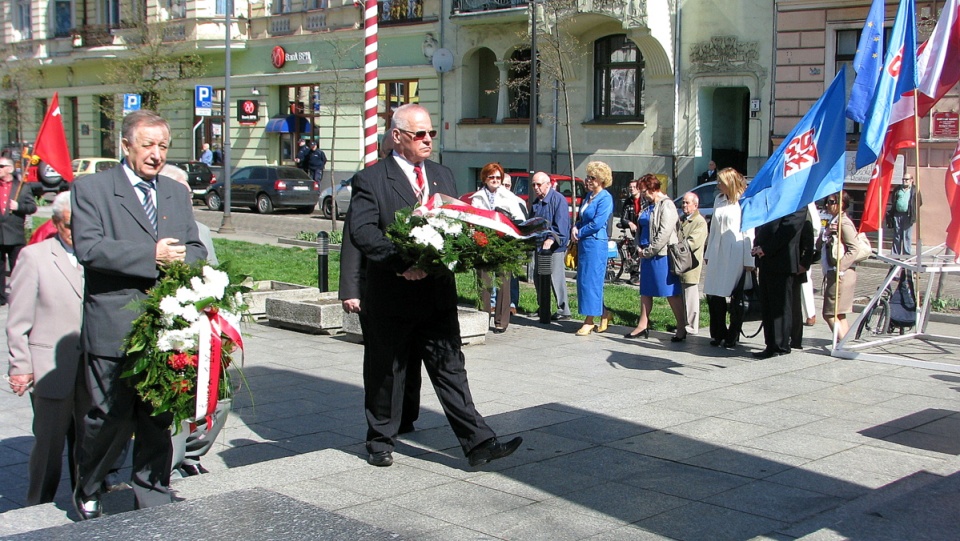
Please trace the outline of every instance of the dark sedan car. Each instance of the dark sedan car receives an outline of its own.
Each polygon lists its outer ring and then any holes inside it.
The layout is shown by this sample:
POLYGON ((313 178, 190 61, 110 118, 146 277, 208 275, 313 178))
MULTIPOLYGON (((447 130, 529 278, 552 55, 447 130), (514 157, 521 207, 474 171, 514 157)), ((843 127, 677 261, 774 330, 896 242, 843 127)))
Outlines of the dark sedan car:
MULTIPOLYGON (((237 169, 232 175, 231 207, 248 207, 262 214, 269 214, 276 208, 293 208, 302 213, 307 214, 311 213, 317 205, 319 198, 319 185, 303 171, 295 167, 287 166, 250 166, 237 169)), ((205 198, 208 208, 218 211, 223 209, 224 181, 218 181, 207 189, 205 198)))
POLYGON ((188 176, 188 183, 193 194, 193 199, 203 201, 211 184, 215 183, 217 179, 210 167, 202 162, 196 161, 168 161, 168 163, 184 170, 188 176))

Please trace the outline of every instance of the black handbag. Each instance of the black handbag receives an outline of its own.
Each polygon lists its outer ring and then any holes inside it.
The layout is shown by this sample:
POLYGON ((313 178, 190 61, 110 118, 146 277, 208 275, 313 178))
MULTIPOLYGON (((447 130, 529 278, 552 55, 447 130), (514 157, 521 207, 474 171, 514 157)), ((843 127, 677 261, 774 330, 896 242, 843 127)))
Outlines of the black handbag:
POLYGON ((746 322, 755 321, 762 321, 762 303, 756 270, 742 273, 738 284, 732 293, 731 302, 731 309, 739 309, 742 314, 742 321, 746 322), (745 283, 748 274, 751 276, 751 284, 748 290, 745 283))

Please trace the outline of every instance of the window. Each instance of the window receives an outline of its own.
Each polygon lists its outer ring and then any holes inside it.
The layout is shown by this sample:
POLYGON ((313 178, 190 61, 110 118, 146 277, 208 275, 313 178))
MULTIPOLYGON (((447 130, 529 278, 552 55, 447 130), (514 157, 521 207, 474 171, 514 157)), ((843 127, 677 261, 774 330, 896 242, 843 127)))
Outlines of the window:
POLYGON ((510 118, 529 119, 530 113, 531 53, 530 49, 516 50, 511 56, 508 70, 509 114, 510 118))
MULTIPOLYGON (((853 68, 853 64, 862 31, 862 29, 857 29, 837 30, 836 35, 835 73, 839 72, 842 66, 846 66, 848 75, 846 81, 846 95, 849 96, 855 80, 855 72, 853 68)), ((860 134, 860 124, 848 118, 845 120, 846 126, 846 133, 851 134, 860 134)), ((884 55, 890 40, 891 29, 885 27, 884 34, 884 55)))
POLYGON ((20 39, 25 40, 33 39, 32 34, 31 0, 16 0, 14 18, 14 28, 20 32, 20 39))
POLYGON ((227 0, 216 0, 215 5, 215 14, 221 16, 226 14, 226 4, 227 0))
POLYGON ((281 14, 290 13, 292 10, 292 0, 274 0, 272 6, 273 14, 281 14))
POLYGON ((72 4, 71 0, 56 0, 54 4, 54 37, 66 37, 70 36, 70 31, 72 27, 72 4))
POLYGON ((403 105, 410 103, 419 103, 419 84, 418 80, 397 80, 393 81, 380 81, 378 89, 378 115, 383 121, 385 127, 389 128, 392 118, 394 110, 403 105))
POLYGON ((641 53, 634 43, 621 34, 605 37, 595 42, 594 117, 599 120, 643 120, 643 76, 644 64, 641 53))
POLYGON ((311 85, 280 87, 280 93, 279 114, 285 116, 294 116, 288 123, 290 132, 279 132, 280 140, 280 148, 279 165, 293 165, 293 161, 296 156, 297 143, 300 139, 315 140, 319 141, 319 126, 320 120, 321 98, 320 87, 311 85))
POLYGON ((186 0, 168 0, 168 11, 172 19, 181 19, 186 17, 186 0))
POLYGON ((101 0, 101 8, 100 13, 101 23, 113 28, 119 27, 121 19, 120 6, 119 0, 101 0))

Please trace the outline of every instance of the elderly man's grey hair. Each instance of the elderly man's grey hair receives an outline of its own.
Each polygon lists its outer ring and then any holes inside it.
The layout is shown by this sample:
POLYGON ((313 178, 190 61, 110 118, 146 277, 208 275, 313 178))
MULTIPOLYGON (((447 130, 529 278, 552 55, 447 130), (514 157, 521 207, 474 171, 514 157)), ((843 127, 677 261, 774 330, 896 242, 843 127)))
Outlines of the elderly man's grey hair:
POLYGON ((53 218, 58 221, 62 221, 64 217, 64 213, 71 210, 71 197, 70 192, 64 191, 56 195, 52 204, 52 210, 53 218))
POLYGON ((181 183, 188 183, 188 173, 179 167, 168 163, 160 170, 159 174, 170 178, 181 183))

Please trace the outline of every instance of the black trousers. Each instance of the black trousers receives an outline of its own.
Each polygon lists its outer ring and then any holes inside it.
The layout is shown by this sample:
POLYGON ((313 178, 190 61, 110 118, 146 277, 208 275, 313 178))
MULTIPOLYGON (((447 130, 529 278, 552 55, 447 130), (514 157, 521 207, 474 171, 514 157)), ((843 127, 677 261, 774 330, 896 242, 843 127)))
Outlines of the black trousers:
MULTIPOLYGON (((419 417, 421 397, 422 375, 422 360, 418 354, 411 353, 406 364, 400 420, 398 427, 404 427, 413 426, 419 417)), ((359 317, 363 337, 367 335, 370 324, 361 304, 361 310, 359 317)))
POLYGON ((368 426, 366 446, 369 453, 393 451, 400 423, 410 359, 416 357, 422 360, 449 423, 465 454, 495 435, 476 410, 469 387, 461 345, 456 305, 452 304, 447 308, 428 310, 413 310, 407 317, 381 321, 374 317, 370 318, 370 332, 364 332, 364 374, 365 410, 368 426))
POLYGON ((0 304, 7 304, 6 283, 8 274, 6 269, 9 265, 9 274, 12 274, 14 268, 19 254, 24 245, 19 244, 13 245, 0 245, 0 304))
POLYGON ((801 309, 799 296, 800 292, 799 284, 797 275, 793 274, 773 272, 766 272, 761 268, 759 276, 759 280, 763 302, 762 306, 764 333, 766 348, 788 354, 791 350, 791 342, 794 331, 793 324, 794 315, 799 313, 801 309))
POLYGON ((726 297, 707 295, 706 297, 710 319, 710 335, 713 340, 723 340, 734 343, 739 342, 743 321, 742 322, 743 314, 739 304, 735 303, 731 304, 727 302, 726 297), (726 321, 729 306, 730 322, 728 327, 726 321))
POLYGON ((85 364, 87 384, 91 399, 91 408, 84 419, 83 437, 79 452, 79 489, 85 497, 90 497, 99 491, 101 483, 131 438, 135 434, 132 462, 132 485, 137 508, 144 508, 172 502, 169 489, 172 455, 170 428, 173 420, 173 414, 165 413, 154 416, 152 407, 140 399, 128 381, 120 377, 125 368, 123 358, 86 355, 85 364))

